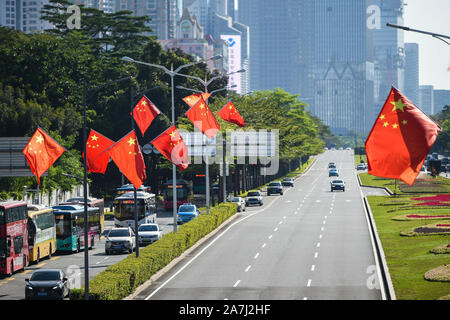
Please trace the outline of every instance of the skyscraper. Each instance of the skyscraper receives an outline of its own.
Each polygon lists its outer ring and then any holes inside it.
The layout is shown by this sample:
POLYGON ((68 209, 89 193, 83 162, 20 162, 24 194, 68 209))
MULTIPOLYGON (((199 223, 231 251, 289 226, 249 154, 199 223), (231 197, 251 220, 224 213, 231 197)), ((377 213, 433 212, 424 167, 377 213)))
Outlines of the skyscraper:
POLYGON ((425 113, 428 115, 430 115, 434 114, 434 86, 430 85, 423 85, 419 87, 419 103, 418 107, 425 113))
POLYGON ((442 111, 444 106, 450 106, 450 90, 434 90, 434 114, 436 114, 442 111))
POLYGON ((359 0, 342 0, 338 2, 331 0, 315 1, 315 13, 314 32, 316 41, 314 47, 315 51, 313 68, 314 86, 315 93, 312 108, 313 112, 336 134, 348 134, 352 131, 361 133, 369 131, 374 121, 373 97, 374 66, 372 62, 372 37, 371 30, 366 27, 366 10, 368 2, 359 0))
POLYGON ((7 26, 17 30, 20 30, 27 33, 32 32, 41 32, 52 27, 52 25, 46 21, 40 19, 41 15, 40 11, 46 3, 47 5, 49 0, 0 0, 0 25, 7 26))
POLYGON ((417 43, 405 43, 405 58, 404 89, 404 93, 411 101, 417 105, 419 105, 419 47, 417 43))

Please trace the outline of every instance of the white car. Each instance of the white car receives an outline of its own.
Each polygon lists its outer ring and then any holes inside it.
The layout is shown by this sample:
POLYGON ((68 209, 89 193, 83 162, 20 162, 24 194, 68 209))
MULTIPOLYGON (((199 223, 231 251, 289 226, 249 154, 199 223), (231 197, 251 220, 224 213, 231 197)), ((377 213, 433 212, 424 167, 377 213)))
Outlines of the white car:
POLYGON ((121 252, 126 251, 132 253, 136 246, 135 235, 133 231, 130 227, 125 227, 123 228, 115 228, 111 229, 106 237, 105 248, 105 252, 107 255, 113 252, 121 252))
POLYGON ((260 206, 264 205, 263 204, 263 199, 262 194, 258 191, 250 191, 247 193, 247 197, 245 199, 246 206, 257 204, 260 206))
POLYGON ((238 212, 245 211, 246 211, 246 204, 244 199, 240 197, 229 197, 228 201, 231 202, 236 202, 238 206, 237 210, 238 212))
POLYGON ((148 224, 141 224, 138 229, 139 246, 140 245, 145 245, 150 244, 158 240, 162 237, 162 231, 156 223, 150 223, 148 224))

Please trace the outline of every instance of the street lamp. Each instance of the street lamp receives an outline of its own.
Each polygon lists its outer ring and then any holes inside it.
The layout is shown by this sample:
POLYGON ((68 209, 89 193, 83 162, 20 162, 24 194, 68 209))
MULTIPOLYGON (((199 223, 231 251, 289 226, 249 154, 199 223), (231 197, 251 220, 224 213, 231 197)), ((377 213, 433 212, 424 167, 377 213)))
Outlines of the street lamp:
POLYGON ((385 24, 389 27, 400 29, 407 31, 410 31, 424 34, 429 35, 442 41, 449 45, 450 45, 450 43, 443 39, 450 39, 450 36, 434 33, 411 28, 404 26, 397 25, 389 23, 385 24))
MULTIPOLYGON (((122 61, 126 62, 140 64, 148 66, 157 68, 163 70, 166 74, 170 76, 171 80, 171 108, 172 116, 171 114, 172 125, 175 125, 175 112, 174 89, 174 77, 177 75, 186 77, 186 75, 181 74, 177 73, 182 69, 188 67, 211 60, 216 60, 222 58, 220 54, 207 59, 179 66, 177 69, 173 70, 173 64, 170 70, 163 66, 140 61, 135 60, 129 57, 122 57, 122 61)), ((173 228, 174 232, 177 232, 177 209, 176 174, 176 167, 174 163, 172 166, 173 194, 173 228)))
POLYGON ((84 174, 83 181, 84 213, 84 242, 85 246, 84 253, 85 277, 85 290, 84 299, 87 300, 89 299, 89 254, 87 249, 88 239, 88 224, 87 201, 87 161, 86 152, 87 130, 86 110, 87 100, 87 96, 89 93, 93 94, 100 89, 115 83, 122 81, 131 79, 131 75, 127 77, 122 78, 88 89, 87 90, 86 79, 83 80, 83 153, 84 155, 83 160, 84 174))
MULTIPOLYGON (((245 69, 241 69, 236 71, 229 73, 225 75, 220 75, 213 77, 207 81, 206 79, 204 80, 199 77, 195 76, 187 75, 183 75, 184 77, 196 80, 200 82, 204 87, 204 92, 208 94, 208 87, 214 80, 234 74, 239 73, 246 72, 246 70, 245 69)), ((209 176, 209 172, 208 155, 206 155, 205 159, 206 173, 205 171, 206 187, 206 204, 207 214, 209 214, 210 206, 210 197, 209 176)), ((217 92, 217 90, 214 91, 217 92)), ((187 89, 190 90, 192 89, 187 89)))

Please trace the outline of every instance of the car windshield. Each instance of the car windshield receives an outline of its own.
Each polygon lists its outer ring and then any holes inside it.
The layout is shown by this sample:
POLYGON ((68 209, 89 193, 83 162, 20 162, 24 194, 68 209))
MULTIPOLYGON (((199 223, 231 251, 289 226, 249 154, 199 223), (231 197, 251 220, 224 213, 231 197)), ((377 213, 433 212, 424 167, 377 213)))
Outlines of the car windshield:
POLYGON ((111 230, 108 235, 108 237, 126 237, 130 236, 129 231, 125 229, 119 229, 115 230, 111 230))
POLYGON ((333 183, 337 184, 341 184, 344 182, 341 180, 334 180, 333 183))
POLYGON ((55 281, 60 280, 60 275, 59 271, 38 271, 33 274, 30 280, 31 281, 55 281))
POLYGON ((280 182, 273 182, 275 183, 270 183, 269 186, 280 186, 280 182))
POLYGON ((234 202, 240 202, 240 199, 238 198, 233 198, 229 201, 234 202))
POLYGON ((259 196, 260 195, 259 192, 248 192, 248 194, 246 195, 251 196, 259 196))
POLYGON ((284 181, 292 181, 292 178, 286 178, 284 179, 282 180, 284 181))
POLYGON ((195 206, 190 205, 188 206, 180 206, 179 211, 180 212, 194 212, 195 210, 195 206))
POLYGON ((155 225, 143 225, 141 226, 140 226, 138 230, 141 231, 158 231, 158 227, 155 225))

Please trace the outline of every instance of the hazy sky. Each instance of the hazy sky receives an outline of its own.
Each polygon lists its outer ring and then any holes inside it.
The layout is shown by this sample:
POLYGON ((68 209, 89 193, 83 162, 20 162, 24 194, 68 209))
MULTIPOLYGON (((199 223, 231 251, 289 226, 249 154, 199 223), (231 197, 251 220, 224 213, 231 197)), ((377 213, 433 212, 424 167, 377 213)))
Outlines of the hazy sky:
MULTIPOLYGON (((409 31, 405 33, 405 42, 415 42, 419 44, 419 81, 420 85, 434 85, 435 89, 443 89, 450 90, 450 71, 446 71, 450 66, 450 46, 442 41, 431 36, 409 31)), ((450 0, 405 0, 407 4, 404 13, 404 25, 411 28, 450 36, 450 0)), ((450 42, 447 38, 446 41, 450 42)))

